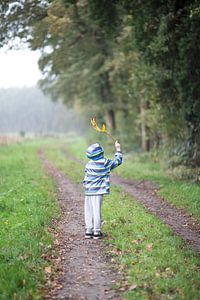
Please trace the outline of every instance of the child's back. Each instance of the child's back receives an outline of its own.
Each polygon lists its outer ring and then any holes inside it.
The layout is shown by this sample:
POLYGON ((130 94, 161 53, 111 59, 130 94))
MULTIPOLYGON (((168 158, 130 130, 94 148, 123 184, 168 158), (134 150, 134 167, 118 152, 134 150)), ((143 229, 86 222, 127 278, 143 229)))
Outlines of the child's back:
POLYGON ((86 164, 85 171, 85 175, 83 183, 85 188, 85 211, 86 233, 86 237, 93 237, 93 231, 94 233, 94 237, 99 235, 100 229, 100 221, 101 207, 103 199, 103 194, 110 194, 110 171, 118 166, 122 163, 122 154, 120 148, 120 144, 117 142, 115 142, 116 151, 114 160, 111 160, 104 158, 104 151, 102 147, 98 144, 94 144, 89 147, 87 151, 87 157, 91 160, 86 164))

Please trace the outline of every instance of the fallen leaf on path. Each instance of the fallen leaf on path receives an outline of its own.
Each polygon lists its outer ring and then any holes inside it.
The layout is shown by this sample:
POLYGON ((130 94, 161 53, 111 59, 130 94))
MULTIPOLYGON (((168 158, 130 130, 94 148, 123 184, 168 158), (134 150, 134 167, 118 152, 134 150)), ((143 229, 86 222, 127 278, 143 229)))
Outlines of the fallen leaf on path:
POLYGON ((18 259, 22 260, 26 260, 28 257, 29 256, 25 254, 18 257, 20 258, 18 259))
POLYGON ((59 284, 55 282, 55 283, 52 284, 52 288, 55 290, 60 289, 62 289, 63 285, 61 284, 59 284))
POLYGON ((117 249, 114 249, 109 252, 115 255, 121 255, 122 253, 122 251, 117 249))
POLYGON ((147 244, 146 248, 150 253, 153 249, 153 244, 147 244))
POLYGON ((54 245, 59 245, 60 244, 58 240, 59 239, 55 239, 54 241, 54 245))
POLYGON ((119 271, 123 271, 126 267, 125 265, 120 265, 118 269, 119 271))
POLYGON ((61 261, 61 257, 59 257, 55 259, 56 264, 57 263, 60 263, 61 261))
POLYGON ((137 286, 138 285, 134 284, 129 287, 129 291, 133 290, 137 288, 137 286))
POLYGON ((140 241, 138 240, 132 240, 132 243, 137 244, 139 244, 140 241))
POLYGON ((51 272, 51 267, 45 267, 45 270, 44 268, 45 273, 50 274, 51 272))

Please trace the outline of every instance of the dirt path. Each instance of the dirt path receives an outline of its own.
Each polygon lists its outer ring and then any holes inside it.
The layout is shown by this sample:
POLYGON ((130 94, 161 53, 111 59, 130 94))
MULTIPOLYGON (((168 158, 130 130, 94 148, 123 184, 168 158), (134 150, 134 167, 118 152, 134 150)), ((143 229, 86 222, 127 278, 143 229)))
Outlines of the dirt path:
MULTIPOLYGON (((122 188, 126 192, 131 195, 149 211, 158 217, 166 224, 171 228, 174 233, 178 235, 197 252, 200 254, 200 226, 194 218, 182 210, 175 207, 160 198, 156 193, 158 186, 151 182, 146 180, 127 180, 120 177, 112 173, 111 177, 112 183, 122 188)), ((70 159, 82 164, 81 160, 78 159, 71 154, 66 149, 62 152, 70 159)))
POLYGON ((156 185, 149 181, 127 180, 120 177, 112 173, 112 182, 122 188, 126 192, 133 196, 140 203, 152 213, 158 217, 173 230, 173 232, 181 237, 188 244, 196 251, 200 254, 200 226, 194 218, 182 210, 174 207, 160 198, 156 193, 156 191, 158 188, 156 185))
POLYGON ((59 244, 58 251, 59 249, 62 260, 62 270, 60 278, 50 279, 56 281, 50 283, 51 288, 47 290, 44 299, 64 299, 81 300, 113 299, 117 300, 121 298, 119 293, 111 288, 111 285, 119 278, 119 274, 111 268, 110 258, 105 255, 107 249, 101 240, 88 240, 84 239, 84 234, 85 232, 83 220, 83 198, 79 184, 74 184, 67 179, 65 175, 54 166, 46 159, 42 150, 40 150, 38 154, 47 173, 52 176, 58 188, 58 197, 62 210, 62 219, 60 223, 61 236, 57 243, 59 244))

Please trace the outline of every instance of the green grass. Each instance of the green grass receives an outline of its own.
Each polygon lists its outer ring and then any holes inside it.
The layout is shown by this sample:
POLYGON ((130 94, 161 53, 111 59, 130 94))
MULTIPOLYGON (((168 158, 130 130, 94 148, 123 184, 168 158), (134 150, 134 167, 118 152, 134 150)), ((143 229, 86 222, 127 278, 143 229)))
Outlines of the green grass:
POLYGON ((134 285, 138 286, 132 291, 126 291, 124 295, 124 299, 133 299, 137 300, 148 299, 186 299, 191 300, 200 298, 200 275, 199 260, 193 251, 187 248, 180 238, 172 234, 170 230, 155 217, 146 212, 138 203, 117 188, 112 188, 112 192, 109 198, 105 198, 103 213, 105 220, 104 230, 109 234, 110 238, 107 242, 115 248, 111 253, 120 266, 119 268, 126 274, 125 282, 121 282, 121 286, 128 290, 130 286, 134 285))
POLYGON ((48 159, 53 162, 55 166, 64 172, 73 182, 80 183, 83 181, 84 173, 84 165, 80 165, 78 162, 68 159, 66 155, 63 150, 65 149, 65 145, 61 142, 56 144, 49 147, 47 146, 45 149, 45 154, 48 159))
POLYGON ((132 159, 125 157, 123 165, 118 170, 118 174, 124 178, 141 180, 142 179, 150 180, 157 183, 160 188, 158 194, 167 201, 175 206, 179 208, 185 209, 189 214, 193 214, 196 218, 200 224, 200 185, 195 184, 188 181, 179 180, 171 178, 167 175, 162 170, 159 164, 149 161, 141 161, 139 156, 132 159))
POLYGON ((39 290, 44 280, 44 269, 47 263, 41 257, 42 253, 47 252, 51 246, 52 238, 48 231, 48 226, 50 226, 52 218, 58 217, 59 211, 55 199, 53 182, 45 175, 37 156, 37 149, 41 143, 37 142, 25 142, 21 144, 0 147, 0 211, 1 220, 0 227, 0 299, 5 300, 16 299, 20 300, 31 299, 42 299, 39 290))
POLYGON ((71 140, 69 142, 69 140, 65 142, 65 144, 68 150, 76 157, 86 163, 88 160, 86 156, 86 151, 89 146, 89 144, 85 139, 76 137, 78 138, 71 140))
MULTIPOLYGON (((160 220, 149 213, 131 197, 128 196, 118 188, 112 186, 111 191, 111 196, 105 197, 103 207, 104 227, 104 231, 108 233, 108 238, 103 241, 109 244, 109 252, 117 263, 118 269, 123 273, 124 280, 115 284, 126 291, 123 293, 124 299, 134 299, 138 300, 149 299, 153 300, 178 299, 196 300, 200 298, 200 268, 199 259, 195 252, 186 246, 184 242, 178 237, 174 235, 168 227, 163 224, 160 220), (127 290, 133 285, 137 285, 135 289, 131 291, 127 290)), ((56 145, 54 149, 47 147, 46 153, 50 159, 74 181, 80 183, 83 177, 84 167, 75 162, 71 163, 59 148, 62 145, 56 145)), ((76 156, 80 158, 81 143, 76 149, 74 141, 72 146, 68 142, 68 147, 76 156)))

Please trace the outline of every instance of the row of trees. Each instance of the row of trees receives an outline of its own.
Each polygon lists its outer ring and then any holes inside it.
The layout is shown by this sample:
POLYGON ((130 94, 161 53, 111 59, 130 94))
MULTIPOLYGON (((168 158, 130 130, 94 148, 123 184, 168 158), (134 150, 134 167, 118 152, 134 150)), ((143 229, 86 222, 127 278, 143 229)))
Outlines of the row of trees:
POLYGON ((19 134, 24 135, 47 135, 64 134, 62 133, 70 134, 74 133, 83 134, 84 130, 83 122, 77 118, 73 110, 67 109, 62 103, 50 101, 49 97, 46 97, 38 87, 25 87, 23 88, 4 88, 0 89, 0 134, 6 135, 10 134, 15 135, 19 134))
POLYGON ((54 99, 60 98, 69 106, 74 106, 88 118, 95 114, 109 125, 128 149, 141 147, 147 152, 153 147, 163 145, 168 149, 171 156, 176 155, 176 162, 193 166, 200 165, 200 46, 199 42, 200 30, 200 5, 198 0, 184 0, 148 1, 134 0, 55 0, 33 1, 14 1, 4 1, 1 10, 1 45, 5 44, 11 37, 18 37, 28 42, 31 48, 41 50, 40 67, 45 77, 41 82, 41 87, 52 95, 54 99))

